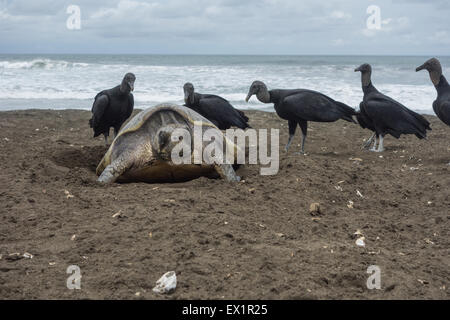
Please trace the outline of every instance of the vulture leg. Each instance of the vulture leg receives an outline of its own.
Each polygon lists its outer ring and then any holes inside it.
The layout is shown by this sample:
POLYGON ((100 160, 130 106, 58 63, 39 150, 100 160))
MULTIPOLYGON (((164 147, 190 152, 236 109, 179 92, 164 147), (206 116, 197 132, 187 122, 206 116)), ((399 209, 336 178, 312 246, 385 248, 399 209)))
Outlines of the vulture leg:
POLYGON ((238 182, 242 179, 238 176, 237 176, 231 164, 223 164, 221 165, 216 165, 215 168, 216 170, 222 178, 230 182, 238 182))
POLYGON ((377 140, 378 136, 375 134, 374 139, 374 143, 371 149, 369 150, 373 152, 377 151, 376 146, 377 148, 377 140))
POLYGON ((108 145, 108 135, 105 133, 103 133, 105 142, 105 145, 108 145))
POLYGON ((305 154, 304 148, 307 135, 307 121, 300 121, 299 124, 302 131, 302 140, 301 151, 296 154, 305 154))
POLYGON ((383 140, 384 142, 384 137, 385 136, 381 135, 379 137, 379 143, 377 152, 382 152, 384 151, 383 140))
POLYGON ((364 149, 368 149, 373 142, 375 137, 376 137, 376 133, 374 133, 364 144, 362 148, 364 149))
POLYGON ((120 130, 120 126, 119 128, 114 128, 113 140, 116 138, 120 130))
POLYGON ((288 142, 285 148, 285 150, 287 153, 294 137, 297 125, 297 122, 293 120, 289 120, 288 122, 289 128, 289 137, 288 142))

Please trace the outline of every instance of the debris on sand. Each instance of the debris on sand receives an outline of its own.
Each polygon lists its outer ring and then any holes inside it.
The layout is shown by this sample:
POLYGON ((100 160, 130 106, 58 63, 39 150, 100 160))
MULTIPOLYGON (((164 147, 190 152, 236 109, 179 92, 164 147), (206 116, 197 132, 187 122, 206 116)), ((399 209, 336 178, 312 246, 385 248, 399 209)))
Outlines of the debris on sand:
POLYGON ((68 190, 64 190, 65 195, 66 193, 66 198, 69 199, 74 197, 68 190))
POLYGON ((359 229, 358 228, 354 234, 353 233, 353 238, 359 238, 363 236, 363 234, 361 230, 359 229))
POLYGON ((112 215, 112 218, 121 217, 121 210, 119 210, 119 211, 112 215))
POLYGON ((27 252, 26 251, 23 255, 24 258, 28 259, 32 259, 33 257, 33 255, 27 252))
POLYGON ((156 293, 167 294, 172 292, 175 290, 177 283, 177 279, 176 275, 174 271, 170 271, 166 273, 156 282, 156 286, 151 290, 156 293))
POLYGON ((365 247, 365 237, 361 237, 357 239, 355 243, 356 243, 357 246, 361 247, 365 247))
POLYGON ((352 238, 355 239, 356 239, 355 244, 359 247, 365 247, 365 238, 361 230, 359 229, 357 229, 355 233, 352 234, 352 238))
POLYGON ((350 200, 349 199, 347 206, 348 208, 353 209, 354 207, 354 202, 350 200))
POLYGON ((322 211, 320 207, 320 204, 318 203, 312 203, 310 206, 309 213, 313 216, 319 215, 323 212, 322 211))
POLYGON ((364 198, 364 196, 362 194, 359 190, 356 190, 357 197, 358 196, 362 198, 364 198))

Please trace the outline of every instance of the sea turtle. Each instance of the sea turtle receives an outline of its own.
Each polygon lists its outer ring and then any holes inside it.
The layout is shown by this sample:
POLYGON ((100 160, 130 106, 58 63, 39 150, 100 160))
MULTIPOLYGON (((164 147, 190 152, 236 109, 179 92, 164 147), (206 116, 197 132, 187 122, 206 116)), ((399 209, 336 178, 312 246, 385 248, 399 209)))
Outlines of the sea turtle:
MULTIPOLYGON (((172 134, 175 129, 184 129, 191 141, 188 147, 192 160, 194 156, 194 122, 201 125, 201 136, 208 129, 213 129, 215 134, 223 138, 223 147, 231 148, 234 152, 235 158, 237 153, 237 146, 225 137, 221 131, 208 120, 189 108, 173 104, 165 103, 143 110, 129 121, 122 129, 114 140, 98 166, 96 172, 99 177, 98 181, 103 183, 122 182, 156 182, 187 181, 202 176, 223 178, 229 181, 239 181, 240 179, 235 173, 231 164, 217 163, 213 161, 204 161, 199 164, 193 161, 187 164, 174 164, 172 157, 172 150, 182 139, 176 143, 172 141, 172 134)), ((204 148, 207 143, 203 142, 195 145, 196 148, 204 148)), ((219 142, 215 140, 209 144, 219 142)), ((189 141, 185 139, 186 145, 189 141)))

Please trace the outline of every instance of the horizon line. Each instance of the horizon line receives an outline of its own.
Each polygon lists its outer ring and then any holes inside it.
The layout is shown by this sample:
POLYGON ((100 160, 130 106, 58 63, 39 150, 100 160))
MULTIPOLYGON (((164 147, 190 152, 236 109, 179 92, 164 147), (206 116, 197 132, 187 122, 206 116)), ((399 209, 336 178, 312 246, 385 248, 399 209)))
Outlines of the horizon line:
POLYGON ((110 55, 112 56, 125 55, 146 56, 144 55, 163 56, 292 56, 290 57, 299 56, 320 56, 353 57, 363 56, 372 57, 420 57, 431 56, 446 57, 450 57, 450 55, 432 54, 353 54, 286 54, 254 54, 218 53, 71 53, 67 52, 61 53, 39 53, 33 52, 11 53, 6 53, 0 52, 0 55, 110 55))

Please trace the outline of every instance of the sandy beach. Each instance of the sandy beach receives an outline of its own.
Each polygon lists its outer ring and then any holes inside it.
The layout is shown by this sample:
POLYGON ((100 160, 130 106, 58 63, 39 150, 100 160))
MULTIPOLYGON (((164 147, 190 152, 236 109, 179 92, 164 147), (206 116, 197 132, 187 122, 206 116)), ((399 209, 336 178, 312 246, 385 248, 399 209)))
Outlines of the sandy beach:
MULTIPOLYGON (((75 110, 56 111, 27 110, 0 112, 0 298, 5 299, 415 299, 449 299, 450 261, 449 249, 450 195, 450 129, 433 116, 426 116, 433 128, 426 141, 412 136, 385 139, 386 152, 380 154, 361 150, 361 144, 372 134, 349 122, 311 123, 306 148, 307 156, 295 155, 300 143, 300 131, 289 154, 280 149, 280 170, 276 176, 260 176, 258 165, 245 165, 237 171, 244 181, 232 185, 226 181, 203 178, 178 184, 150 184, 136 183, 101 186, 96 181, 95 169, 107 149, 101 137, 93 139, 88 123, 90 112, 75 110), (159 295, 152 292, 155 283, 166 271, 176 271, 178 279, 177 291, 169 295, 159 295), (68 265, 79 265, 82 275, 81 290, 69 290, 66 286, 68 265), (381 270, 381 290, 370 290, 366 287, 367 267, 377 265, 381 270), (365 238, 366 247, 357 247, 354 234, 358 229, 365 238), (320 203, 320 213, 310 214, 311 203, 320 203)), ((283 147, 287 140, 287 123, 272 113, 247 111, 252 128, 280 128, 280 143, 283 147)))

